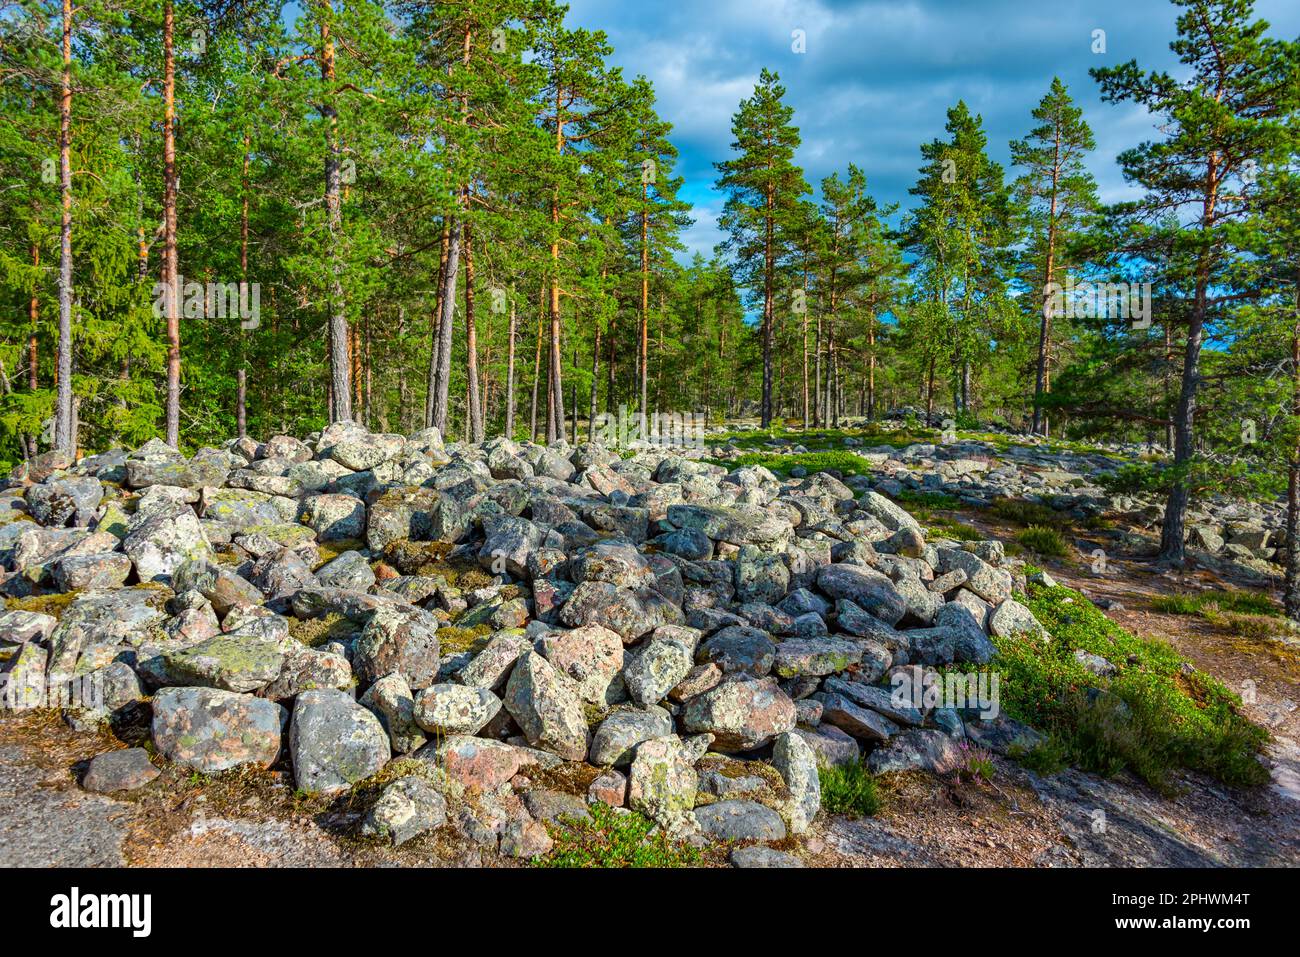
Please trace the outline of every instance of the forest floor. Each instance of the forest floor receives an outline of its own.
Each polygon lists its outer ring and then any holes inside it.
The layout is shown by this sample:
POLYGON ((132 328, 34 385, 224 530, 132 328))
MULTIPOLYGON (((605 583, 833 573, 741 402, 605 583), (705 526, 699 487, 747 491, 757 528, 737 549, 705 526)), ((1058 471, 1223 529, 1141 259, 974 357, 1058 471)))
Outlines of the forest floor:
MULTIPOLYGON (((1226 568, 1168 571, 1137 557, 1112 556, 1104 575, 1093 574, 1085 558, 1089 543, 1081 540, 1065 559, 1034 559, 1060 581, 1109 606, 1106 614, 1133 633, 1167 640, 1195 664, 1237 690, 1253 681, 1254 699, 1244 705, 1247 716, 1270 730, 1271 784, 1249 792, 1228 788, 1200 774, 1181 773, 1167 796, 1125 773, 1109 779, 1071 769, 1045 778, 999 757, 991 780, 968 782, 915 772, 882 779, 882 808, 874 817, 856 818, 824 814, 791 851, 811 866, 1300 866, 1300 709, 1300 650, 1292 639, 1240 637, 1231 627, 1196 616, 1162 614, 1151 607, 1157 597, 1200 587, 1241 587, 1245 582, 1226 568)), ((165 768, 158 780, 125 800, 90 794, 76 785, 86 760, 103 751, 137 742, 148 729, 128 727, 95 735, 72 732, 53 711, 0 721, 0 863, 23 866, 521 866, 468 845, 447 826, 396 849, 351 837, 360 812, 348 806, 303 800, 284 769, 203 777, 165 768)), ((1009 539, 1015 530, 981 512, 946 513, 1001 539, 1009 539)))

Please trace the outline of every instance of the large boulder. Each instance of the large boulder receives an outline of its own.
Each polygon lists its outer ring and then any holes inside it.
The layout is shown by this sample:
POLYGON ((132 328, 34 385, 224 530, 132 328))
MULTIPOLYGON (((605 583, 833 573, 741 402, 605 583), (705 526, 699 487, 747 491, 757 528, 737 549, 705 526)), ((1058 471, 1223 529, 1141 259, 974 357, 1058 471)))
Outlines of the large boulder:
POLYGON ((592 738, 588 758, 594 765, 621 767, 631 763, 637 746, 645 741, 670 735, 673 731, 673 718, 662 708, 652 706, 642 710, 632 709, 615 710, 601 722, 592 738))
POLYGON ((380 604, 370 617, 354 646, 353 667, 361 681, 370 682, 392 672, 401 673, 412 689, 420 690, 435 682, 440 662, 440 649, 437 634, 438 620, 423 609, 380 604))
POLYGON ((822 592, 832 598, 845 600, 891 627, 898 624, 908 611, 907 603, 887 576, 863 566, 844 563, 835 563, 822 566, 817 573, 816 584, 822 592))
POLYGON ((729 799, 694 809, 694 816, 700 831, 717 841, 737 841, 744 840, 767 841, 778 841, 787 838, 787 829, 779 813, 756 801, 741 799, 729 799))
POLYGON ((694 733, 711 733, 714 737, 711 749, 724 752, 741 752, 753 750, 769 743, 777 736, 794 728, 796 723, 796 710, 793 700, 779 687, 775 678, 768 677, 760 680, 735 680, 725 682, 686 702, 681 716, 684 729, 694 733))
POLYGON ((422 730, 439 735, 462 734, 475 734, 490 722, 502 708, 501 700, 489 690, 447 683, 432 685, 419 693, 415 700, 413 716, 416 723, 422 730))
POLYGON ((588 747, 587 730, 580 694, 575 684, 538 653, 529 650, 516 662, 506 686, 505 705, 531 745, 554 753, 568 760, 579 761, 586 756, 588 747))
POLYGON ((188 647, 164 653, 163 658, 167 675, 175 684, 211 687, 233 692, 251 692, 259 690, 278 678, 284 664, 284 655, 279 642, 252 635, 231 633, 212 637, 188 647))
POLYGON ((399 779, 386 786, 367 814, 362 826, 363 835, 389 840, 393 845, 399 845, 443 825, 447 817, 447 804, 445 798, 434 789, 430 783, 418 776, 411 775, 399 779))
POLYGON ((306 792, 331 794, 343 791, 382 769, 391 756, 389 738, 376 716, 345 692, 331 689, 307 691, 298 696, 294 706, 289 738, 295 780, 298 788, 306 792))
POLYGON ((671 832, 690 829, 694 822, 689 817, 695 802, 698 785, 698 776, 694 767, 695 753, 676 735, 670 734, 641 743, 637 748, 628 777, 628 806, 651 818, 671 832))
POLYGON ((629 655, 622 671, 623 682, 629 697, 633 702, 643 707, 654 705, 666 698, 669 692, 689 675, 694 664, 692 650, 686 643, 676 638, 651 636, 633 653, 629 655))
POLYGON ((122 545, 123 550, 133 561, 140 581, 170 583, 172 574, 187 561, 210 559, 212 552, 210 544, 201 524, 192 509, 183 506, 176 509, 145 516, 131 523, 122 545))
POLYGON ((598 625, 587 625, 565 632, 553 632, 543 636, 539 643, 541 654, 557 669, 574 682, 583 701, 598 705, 605 704, 610 695, 611 686, 624 665, 624 650, 622 640, 617 633, 598 625))
POLYGON ((276 703, 249 695, 201 687, 168 687, 155 692, 152 702, 152 738, 157 751, 168 760, 204 773, 212 773, 243 765, 267 767, 276 761, 280 753, 282 732, 287 716, 285 709, 276 703))

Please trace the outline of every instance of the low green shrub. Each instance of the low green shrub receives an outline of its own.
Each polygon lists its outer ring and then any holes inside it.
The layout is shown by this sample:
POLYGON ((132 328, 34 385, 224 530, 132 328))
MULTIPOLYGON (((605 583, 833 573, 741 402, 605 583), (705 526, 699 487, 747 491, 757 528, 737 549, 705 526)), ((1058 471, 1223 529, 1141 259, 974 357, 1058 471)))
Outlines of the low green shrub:
POLYGON ((876 779, 860 761, 845 765, 819 768, 822 808, 829 813, 844 814, 858 817, 875 815, 882 806, 876 779))

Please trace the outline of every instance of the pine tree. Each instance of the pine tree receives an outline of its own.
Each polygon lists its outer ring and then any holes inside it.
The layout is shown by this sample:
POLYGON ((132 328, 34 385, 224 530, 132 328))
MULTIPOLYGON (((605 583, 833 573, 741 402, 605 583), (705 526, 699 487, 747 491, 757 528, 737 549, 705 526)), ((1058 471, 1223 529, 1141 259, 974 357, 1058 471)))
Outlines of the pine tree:
POLYGON ((1115 213, 1129 222, 1136 240, 1130 252, 1150 256, 1184 272, 1191 294, 1180 386, 1174 417, 1174 480, 1169 490, 1161 536, 1161 558, 1179 564, 1184 558, 1184 527, 1192 483, 1187 476, 1194 463, 1200 362, 1207 326, 1217 320, 1235 294, 1225 285, 1239 243, 1237 227, 1249 210, 1243 191, 1233 186, 1264 157, 1272 154, 1286 130, 1298 87, 1292 46, 1264 36, 1265 22, 1252 19, 1251 0, 1174 0, 1183 10, 1171 48, 1191 75, 1185 82, 1164 71, 1143 73, 1135 62, 1091 71, 1107 102, 1134 102, 1158 117, 1167 136, 1126 151, 1118 158, 1126 179, 1147 191, 1143 199, 1116 208, 1115 213), (1161 218, 1171 211, 1186 211, 1193 219, 1188 228, 1161 218))
POLYGON ((1049 425, 1042 398, 1050 391, 1053 332, 1054 283, 1072 267, 1067 254, 1077 235, 1098 207, 1096 184, 1083 162, 1096 145, 1091 131, 1061 80, 1054 77, 1050 89, 1031 114, 1040 123, 1023 139, 1011 143, 1012 164, 1025 170, 1014 185, 1028 227, 1029 241, 1024 258, 1030 288, 1042 288, 1031 433, 1048 435, 1049 425))
POLYGON ((732 121, 733 151, 739 155, 714 165, 720 174, 716 186, 728 195, 719 225, 728 235, 718 251, 729 256, 735 265, 738 284, 749 289, 762 302, 762 372, 761 425, 766 429, 773 419, 773 329, 778 265, 786 254, 788 234, 792 231, 801 197, 810 191, 801 169, 794 164, 794 154, 800 143, 799 130, 792 125, 793 108, 782 102, 786 92, 776 73, 764 68, 751 98, 743 100, 732 121))

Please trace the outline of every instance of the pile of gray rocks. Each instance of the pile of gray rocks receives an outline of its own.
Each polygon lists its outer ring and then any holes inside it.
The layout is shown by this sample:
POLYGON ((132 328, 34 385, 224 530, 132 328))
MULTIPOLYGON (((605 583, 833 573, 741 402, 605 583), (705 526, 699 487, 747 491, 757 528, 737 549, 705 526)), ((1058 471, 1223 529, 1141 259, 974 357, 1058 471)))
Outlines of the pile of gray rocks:
POLYGON ((73 461, 51 452, 14 474, 0 493, 0 641, 6 709, 58 705, 78 728, 148 707, 154 763, 144 750, 94 758, 83 785, 109 791, 145 785, 166 761, 205 774, 248 765, 286 769, 300 791, 331 796, 376 779, 386 781, 365 817, 363 831, 399 842, 445 825, 503 856, 533 857, 551 849, 547 822, 583 813, 587 800, 642 812, 675 836, 693 840, 777 841, 806 831, 821 807, 818 767, 864 761, 874 771, 958 768, 968 741, 999 751, 1033 733, 1004 719, 982 720, 973 711, 905 702, 894 692, 948 663, 986 664, 997 652, 991 637, 1049 636, 1013 595, 1023 575, 997 542, 929 541, 921 526, 862 475, 842 481, 826 473, 783 480, 761 467, 726 469, 693 450, 647 448, 623 455, 595 444, 545 446, 495 439, 479 445, 445 444, 432 428, 405 438, 342 422, 308 438, 241 439, 185 457, 158 441, 73 461))
MULTIPOLYGON (((1111 494, 1098 480, 1151 453, 1142 446, 1104 446, 1085 451, 1052 445, 1035 436, 1007 436, 1005 442, 961 437, 952 432, 948 441, 901 446, 867 446, 862 439, 846 436, 842 447, 867 461, 876 472, 872 487, 891 496, 903 491, 940 494, 958 499, 965 506, 985 508, 1004 498, 1045 506, 1073 518, 1084 519, 1106 514, 1122 515, 1139 527, 1154 529, 1164 518, 1164 499, 1150 494, 1111 494)), ((1266 576, 1276 575, 1286 556, 1286 518, 1284 501, 1255 502, 1211 495, 1195 501, 1187 516, 1186 540, 1191 549, 1234 562, 1266 576)), ((773 437, 763 450, 777 454, 797 454, 806 450, 796 438, 773 437)), ((904 428, 906 422, 886 420, 873 426, 881 429, 904 428)), ((720 456, 738 456, 751 449, 721 449, 720 456)), ((864 426, 869 423, 850 420, 845 427, 864 426)))

